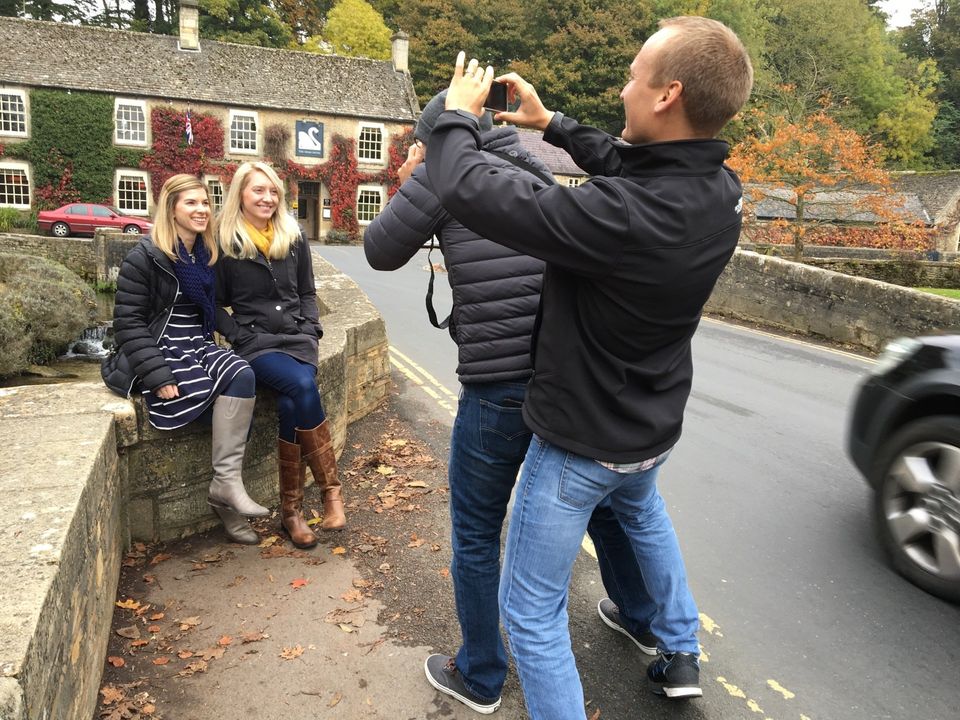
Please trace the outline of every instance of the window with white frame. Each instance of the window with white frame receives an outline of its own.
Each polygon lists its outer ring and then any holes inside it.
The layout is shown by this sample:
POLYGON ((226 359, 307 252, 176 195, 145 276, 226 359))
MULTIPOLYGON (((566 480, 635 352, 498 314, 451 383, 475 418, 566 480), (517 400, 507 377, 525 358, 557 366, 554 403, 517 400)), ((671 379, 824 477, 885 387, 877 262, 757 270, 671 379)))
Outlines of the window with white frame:
POLYGON ((207 177, 206 180, 211 207, 214 212, 218 212, 222 209, 224 200, 224 190, 223 185, 220 179, 216 177, 207 177))
POLYGON ((384 158, 383 148, 385 131, 383 125, 362 123, 361 122, 358 140, 358 159, 362 161, 371 162, 382 163, 384 158))
POLYGON ((382 208, 384 200, 384 192, 382 187, 378 186, 359 186, 358 190, 357 209, 357 219, 360 224, 368 224, 373 221, 380 212, 382 208))
POLYGON ((146 103, 142 101, 117 98, 115 102, 115 140, 116 144, 135 145, 147 145, 147 122, 146 103))
POLYGON ((115 202, 117 209, 126 214, 137 215, 148 215, 148 177, 146 172, 122 169, 116 171, 115 192, 115 202))
POLYGON ((1 163, 0 168, 0 207, 6 207, 26 209, 30 209, 30 181, 28 167, 25 163, 1 163))
POLYGON ((229 150, 234 153, 249 154, 254 154, 258 153, 257 132, 257 113, 231 110, 229 114, 230 125, 229 134, 229 150))
POLYGON ((565 180, 568 187, 577 187, 581 185, 584 179, 580 177, 569 177, 565 180))
POLYGON ((0 135, 22 137, 27 137, 27 124, 26 93, 20 90, 0 89, 0 135))

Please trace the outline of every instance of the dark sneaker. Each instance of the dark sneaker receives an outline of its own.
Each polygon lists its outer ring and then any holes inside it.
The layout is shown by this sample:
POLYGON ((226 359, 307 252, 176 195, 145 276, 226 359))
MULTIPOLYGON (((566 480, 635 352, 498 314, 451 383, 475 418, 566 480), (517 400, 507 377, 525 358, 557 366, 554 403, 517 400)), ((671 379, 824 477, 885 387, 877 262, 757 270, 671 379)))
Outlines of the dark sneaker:
POLYGON ((425 660, 424 669, 427 680, 432 686, 441 692, 451 696, 480 714, 490 714, 496 711, 501 705, 501 697, 491 700, 482 698, 472 693, 465 687, 462 677, 456 667, 454 658, 440 654, 432 654, 425 660))
POLYGON ((669 654, 662 653, 648 666, 647 675, 652 691, 673 699, 703 696, 699 682, 699 661, 697 656, 689 653, 678 652, 669 654))
POLYGON ((598 605, 598 613, 602 621, 611 628, 630 638, 643 653, 653 656, 658 654, 658 638, 648 631, 640 633, 635 635, 624 625, 617 605, 608 598, 603 598, 598 605))

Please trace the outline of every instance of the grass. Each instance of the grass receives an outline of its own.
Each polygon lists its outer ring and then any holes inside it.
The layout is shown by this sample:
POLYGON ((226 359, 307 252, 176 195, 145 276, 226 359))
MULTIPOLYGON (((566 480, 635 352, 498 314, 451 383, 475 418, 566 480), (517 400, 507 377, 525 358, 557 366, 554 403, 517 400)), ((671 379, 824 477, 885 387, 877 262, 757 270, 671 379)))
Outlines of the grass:
POLYGON ((918 290, 954 299, 960 299, 960 289, 937 288, 919 287, 918 290))

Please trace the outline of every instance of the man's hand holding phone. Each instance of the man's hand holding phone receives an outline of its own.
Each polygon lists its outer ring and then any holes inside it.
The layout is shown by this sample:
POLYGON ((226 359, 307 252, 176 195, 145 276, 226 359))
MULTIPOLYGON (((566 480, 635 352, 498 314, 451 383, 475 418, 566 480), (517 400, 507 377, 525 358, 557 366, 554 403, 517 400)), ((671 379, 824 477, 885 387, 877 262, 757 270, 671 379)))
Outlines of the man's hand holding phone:
MULTIPOLYGON (((495 95, 504 92, 500 89, 490 92, 494 82, 492 67, 488 66, 482 70, 477 59, 472 59, 464 67, 465 53, 461 51, 457 56, 454 73, 445 102, 445 109, 450 110, 464 110, 480 117, 490 96, 490 102, 501 99, 495 95)), ((552 118, 554 113, 546 109, 532 85, 514 72, 495 78, 498 85, 506 86, 506 97, 503 103, 504 109, 495 113, 494 120, 544 130, 552 118), (508 103, 519 101, 519 107, 514 111, 507 111, 508 103)))

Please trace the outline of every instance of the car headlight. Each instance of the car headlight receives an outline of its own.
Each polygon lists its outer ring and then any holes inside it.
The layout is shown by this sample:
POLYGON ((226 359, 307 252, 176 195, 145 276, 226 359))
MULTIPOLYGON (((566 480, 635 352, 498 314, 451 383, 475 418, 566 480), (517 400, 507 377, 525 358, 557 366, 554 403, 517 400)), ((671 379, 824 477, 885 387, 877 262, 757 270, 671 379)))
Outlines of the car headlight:
POLYGON ((870 370, 870 375, 884 375, 897 367, 914 355, 923 344, 915 338, 896 338, 887 344, 874 365, 870 370))

